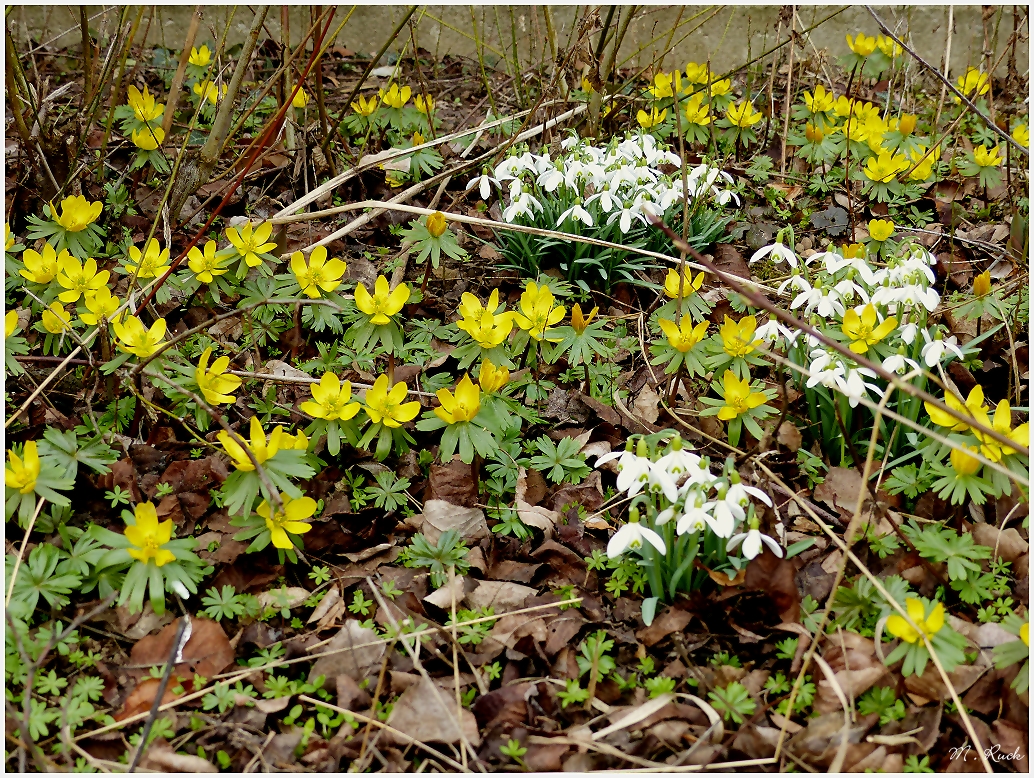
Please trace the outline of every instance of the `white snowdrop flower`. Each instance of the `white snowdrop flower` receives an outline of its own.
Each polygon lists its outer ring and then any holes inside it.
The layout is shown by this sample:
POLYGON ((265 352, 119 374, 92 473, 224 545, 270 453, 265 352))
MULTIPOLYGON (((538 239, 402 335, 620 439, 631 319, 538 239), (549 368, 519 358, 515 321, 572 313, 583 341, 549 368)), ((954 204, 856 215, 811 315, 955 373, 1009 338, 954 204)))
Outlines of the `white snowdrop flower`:
POLYGON ((762 544, 767 545, 777 557, 782 558, 783 552, 777 541, 770 537, 761 533, 758 528, 753 528, 744 533, 738 534, 731 538, 727 546, 727 550, 732 551, 742 543, 744 559, 752 560, 762 552, 762 544))
POLYGON ((487 173, 483 173, 481 176, 477 176, 469 181, 466 187, 465 191, 469 191, 476 186, 479 187, 479 193, 482 200, 487 200, 491 194, 491 185, 495 184, 496 187, 501 189, 501 184, 498 179, 488 175, 487 173))
POLYGON ((587 226, 592 227, 594 223, 592 215, 579 203, 575 203, 573 206, 560 215, 556 225, 558 229, 569 217, 576 221, 580 221, 587 226))
POLYGON ((587 205, 598 201, 601 207, 605 213, 609 213, 620 204, 620 203, 614 196, 608 184, 587 199, 585 204, 587 205))
POLYGON ((798 292, 810 291, 812 287, 809 281, 803 276, 795 273, 781 283, 777 290, 779 294, 783 294, 788 287, 798 292))
POLYGON ((657 526, 662 526, 673 520, 675 513, 675 506, 670 506, 658 513, 654 521, 657 526))
POLYGON ((608 543, 607 550, 608 557, 613 559, 622 555, 629 550, 637 550, 642 548, 644 542, 650 543, 661 554, 666 553, 664 541, 657 533, 637 522, 626 524, 618 530, 608 543))
POLYGON ((914 322, 909 322, 901 327, 899 331, 900 336, 906 345, 910 345, 913 343, 918 333, 918 327, 914 322))
POLYGON ((535 210, 542 212, 542 205, 527 192, 522 192, 503 212, 503 219, 508 222, 513 222, 516 217, 521 216, 533 217, 535 210))
POLYGON ((700 470, 701 457, 693 452, 683 447, 678 449, 673 449, 659 458, 654 467, 662 469, 675 479, 692 470, 700 470))
POLYGON ((748 264, 752 264, 767 256, 771 255, 776 260, 783 261, 791 267, 796 269, 799 263, 798 259, 794 251, 781 243, 777 242, 767 246, 765 246, 755 252, 749 260, 748 264))
POLYGON ((626 202, 624 206, 620 208, 610 215, 607 224, 611 224, 615 221, 619 221, 619 228, 622 234, 626 234, 631 227, 633 219, 641 221, 645 221, 641 213, 635 208, 633 204, 626 202))
POLYGON ((840 317, 844 316, 845 308, 836 290, 829 290, 826 294, 821 295, 815 307, 815 312, 822 318, 828 319, 834 316, 840 317))
POLYGON ((745 485, 741 482, 737 482, 730 486, 725 500, 730 500, 735 502, 742 507, 746 507, 749 503, 750 496, 754 496, 770 507, 773 505, 771 498, 762 490, 755 487, 745 485))
POLYGON ((545 191, 552 194, 564 181, 564 174, 554 166, 540 173, 537 180, 538 185, 545 191))
POLYGON ((190 593, 181 581, 177 580, 169 580, 169 584, 174 591, 183 599, 189 599, 190 593))
POLYGON ((666 498, 671 502, 676 502, 678 499, 678 489, 674 478, 663 468, 657 466, 656 463, 651 463, 648 475, 648 488, 651 493, 663 493, 666 498))
POLYGON ((719 537, 730 538, 735 531, 736 525, 742 518, 735 514, 732 506, 724 499, 706 503, 703 507, 706 512, 705 520, 712 532, 719 537))
POLYGON ((889 372, 894 373, 900 376, 912 370, 920 369, 919 364, 901 354, 895 354, 886 358, 882 363, 882 367, 889 372))
POLYGON ((687 505, 686 511, 679 519, 676 525, 676 530, 677 534, 682 535, 691 532, 697 532, 706 528, 709 516, 706 510, 698 504, 691 507, 687 505))
POLYGON ((844 301, 850 302, 856 294, 864 303, 868 303, 870 299, 868 294, 865 289, 857 284, 851 278, 845 278, 832 287, 832 291, 836 292, 844 301))
POLYGON ((958 345, 957 337, 953 336, 946 339, 932 339, 928 331, 924 330, 922 334, 926 343, 922 349, 921 354, 922 359, 928 367, 932 368, 939 363, 946 352, 954 353, 961 360, 965 359, 958 345))
POLYGON ((736 206, 740 204, 740 200, 737 194, 729 190, 722 190, 716 194, 716 199, 719 204, 723 206, 727 205, 731 201, 735 202, 736 206))
POLYGON ((649 481, 651 467, 652 463, 649 458, 636 456, 628 465, 623 465, 617 479, 617 487, 619 491, 626 492, 630 498, 638 493, 649 481))
POLYGON ((837 385, 848 398, 851 408, 856 407, 862 397, 868 397, 866 389, 871 389, 878 393, 881 391, 879 387, 865 382, 863 378, 862 369, 853 369, 846 372, 846 375, 841 375, 835 378, 837 385))

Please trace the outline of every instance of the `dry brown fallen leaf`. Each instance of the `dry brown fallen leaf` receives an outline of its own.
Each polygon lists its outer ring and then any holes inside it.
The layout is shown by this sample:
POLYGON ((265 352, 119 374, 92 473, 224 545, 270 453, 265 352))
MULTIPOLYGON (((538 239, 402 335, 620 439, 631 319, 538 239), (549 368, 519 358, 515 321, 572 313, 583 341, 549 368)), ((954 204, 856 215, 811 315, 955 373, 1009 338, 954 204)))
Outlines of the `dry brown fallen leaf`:
MULTIPOLYGON (((443 533, 449 530, 455 530, 460 536, 469 541, 486 538, 490 535, 484 513, 481 509, 462 507, 443 500, 427 500, 419 520, 422 532, 430 543, 436 543, 443 533)), ((412 517, 415 522, 419 517, 412 517)))
MULTIPOLYGON (((480 736, 475 715, 465 708, 447 707, 451 699, 450 695, 437 689, 427 677, 421 677, 419 681, 407 688, 395 703, 386 723, 401 732, 419 741, 455 744, 461 742, 461 733, 475 748, 480 744, 480 736), (460 719, 457 728, 457 715, 460 719)), ((397 738, 390 731, 386 731, 383 738, 390 742, 394 741, 409 745, 406 741, 397 738)))
POLYGON ((537 593, 537 589, 519 584, 505 581, 480 581, 475 589, 466 595, 466 601, 470 608, 480 608, 493 607, 495 613, 502 613, 522 607, 525 601, 537 593))
MULTIPOLYGON (((210 679, 234 662, 235 653, 221 625, 211 619, 191 617, 190 637, 182 649, 182 663, 176 664, 175 672, 183 678, 196 673, 210 679)), ((130 664, 146 666, 161 666, 168 662, 178 628, 178 619, 161 630, 158 634, 144 637, 133 647, 130 657, 130 664)))
POLYGON ((358 682, 362 681, 367 675, 371 668, 379 665, 386 649, 384 645, 363 645, 378 641, 378 634, 372 629, 363 628, 357 619, 348 619, 340 630, 327 645, 320 648, 320 653, 327 652, 326 656, 320 656, 313 665, 309 678, 311 680, 321 675, 328 679, 333 679, 341 675, 348 675, 358 682))

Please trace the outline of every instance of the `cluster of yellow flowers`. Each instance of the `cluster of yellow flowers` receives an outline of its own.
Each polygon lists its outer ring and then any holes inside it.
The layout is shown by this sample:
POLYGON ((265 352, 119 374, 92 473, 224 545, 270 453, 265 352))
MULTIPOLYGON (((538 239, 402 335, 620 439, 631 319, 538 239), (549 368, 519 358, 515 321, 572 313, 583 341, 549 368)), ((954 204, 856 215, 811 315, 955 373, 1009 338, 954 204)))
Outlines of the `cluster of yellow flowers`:
POLYGON ((137 121, 145 125, 131 132, 131 140, 139 148, 145 151, 152 151, 158 148, 164 142, 165 136, 164 130, 161 126, 165 108, 164 104, 157 103, 155 97, 150 94, 147 85, 141 93, 136 87, 131 85, 127 89, 127 101, 137 121))

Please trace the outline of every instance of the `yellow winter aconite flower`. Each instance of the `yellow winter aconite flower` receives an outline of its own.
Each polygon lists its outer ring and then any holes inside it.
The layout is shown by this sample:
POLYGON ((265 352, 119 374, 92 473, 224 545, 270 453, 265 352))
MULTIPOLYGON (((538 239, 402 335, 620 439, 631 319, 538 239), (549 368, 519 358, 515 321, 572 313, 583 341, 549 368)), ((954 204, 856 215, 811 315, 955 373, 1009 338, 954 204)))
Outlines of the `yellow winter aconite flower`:
POLYGON ((729 355, 735 357, 743 357, 754 351, 761 341, 754 339, 755 332, 757 324, 755 316, 745 316, 737 322, 726 315, 719 331, 724 351, 729 355))
POLYGON ((160 523, 155 506, 151 502, 137 504, 134 510, 135 524, 126 526, 124 535, 135 547, 126 549, 131 557, 145 564, 152 558, 158 568, 176 559, 173 552, 161 547, 171 541, 173 523, 172 518, 160 523))
POLYGON ((898 174, 908 169, 911 165, 903 154, 892 154, 887 151, 882 151, 876 156, 870 157, 862 171, 868 179, 875 182, 887 184, 895 180, 898 174))
POLYGON ((307 450, 309 444, 309 440, 302 430, 298 430, 293 437, 286 433, 281 436, 281 449, 286 450, 299 450, 303 451, 307 450))
POLYGON ((763 405, 766 400, 765 394, 751 391, 749 375, 741 380, 730 370, 726 370, 722 381, 726 403, 719 410, 717 416, 720 420, 728 421, 747 413, 752 409, 763 405))
POLYGON ((930 177, 933 171, 933 167, 940 157, 940 147, 938 147, 928 153, 926 145, 918 144, 909 154, 909 160, 911 165, 915 165, 915 169, 909 173, 909 178, 918 181, 925 181, 930 177))
POLYGON ((893 235, 895 230, 895 223, 891 220, 872 219, 868 224, 868 230, 871 238, 876 241, 881 242, 885 241, 893 235))
POLYGON ((983 297, 990 293, 992 288, 991 283, 990 270, 986 270, 974 278, 973 285, 973 292, 975 296, 983 297))
POLYGON ((5 486, 12 489, 16 489, 22 494, 28 494, 33 491, 41 469, 40 461, 38 456, 37 445, 35 441, 29 441, 25 443, 22 455, 18 456, 13 449, 8 451, 8 464, 5 470, 5 486))
POLYGON ((539 286, 529 281, 520 299, 520 310, 515 316, 515 321, 520 328, 529 332, 530 336, 537 341, 541 341, 545 336, 547 328, 561 321, 566 316, 566 309, 562 306, 554 306, 555 299, 552 293, 545 284, 539 286))
POLYGON ((726 79, 713 82, 708 88, 712 97, 722 97, 731 93, 732 89, 731 79, 726 79))
MULTIPOLYGON (((282 438, 290 438, 284 435, 283 427, 278 425, 274 427, 268 439, 257 416, 252 416, 249 425, 249 439, 247 443, 247 448, 254 456, 259 465, 276 455, 281 448, 288 449, 293 447, 292 443, 287 441, 282 442, 282 438)), ((224 430, 218 433, 217 438, 227 455, 231 458, 236 469, 242 471, 254 471, 254 466, 246 451, 224 430)))
POLYGON ((312 298, 321 298, 321 291, 332 292, 340 286, 342 278, 347 269, 346 263, 339 259, 327 259, 328 252, 325 246, 317 246, 310 255, 308 265, 305 261, 302 252, 294 252, 291 257, 290 267, 303 293, 312 298))
POLYGON ((647 90, 655 100, 673 97, 675 93, 681 91, 681 72, 677 70, 670 73, 657 73, 654 78, 652 85, 647 90))
POLYGON ((645 129, 650 129, 662 123, 665 119, 667 115, 667 107, 659 112, 655 106, 648 115, 642 108, 638 111, 636 116, 638 124, 645 129))
POLYGON ((9 251, 15 244, 15 239, 11 232, 9 224, 5 222, 5 251, 9 251))
POLYGON ((680 352, 686 353, 704 339, 710 322, 704 321, 694 326, 689 316, 683 315, 678 325, 673 321, 665 319, 659 319, 658 324, 666 336, 670 345, 680 352))
POLYGON ((690 269, 686 268, 683 275, 680 279, 680 272, 672 268, 668 270, 664 284, 664 292, 668 297, 673 299, 681 297, 686 297, 700 290, 704 280, 704 272, 702 271, 694 278, 690 269))
POLYGON ((414 100, 414 105, 418 112, 425 115, 430 115, 433 111, 435 106, 435 102, 431 96, 419 95, 414 100))
POLYGON ((755 110, 752 104, 748 100, 738 104, 733 104, 727 109, 726 118, 734 125, 741 128, 747 128, 759 122, 764 117, 761 113, 755 110))
POLYGON ((50 334, 59 334, 71 329, 71 316, 59 302, 55 301, 47 308, 43 310, 41 318, 44 327, 50 334))
POLYGON ((45 243, 42 248, 42 254, 32 249, 26 249, 21 256, 25 267, 19 271, 21 276, 35 283, 48 284, 55 278, 59 270, 61 260, 70 254, 64 249, 59 255, 51 244, 45 243))
POLYGON ((701 64, 693 62, 687 62, 685 70, 687 80, 692 84, 699 84, 706 83, 709 79, 710 75, 707 63, 701 64))
POLYGON ((229 269, 222 266, 225 259, 217 256, 217 246, 216 241, 210 240, 205 243, 203 250, 193 246, 188 253, 188 266, 200 283, 212 283, 215 277, 227 273, 229 269))
MULTIPOLYGON (((988 75, 982 72, 976 68, 970 67, 963 76, 959 77, 956 82, 956 86, 964 95, 968 97, 973 93, 977 96, 981 96, 985 94, 989 91, 990 87, 988 75)), ((962 102, 956 95, 954 99, 956 103, 962 102)))
POLYGON ((950 456, 950 464, 957 474, 961 476, 976 474, 982 466, 982 463, 968 452, 976 452, 978 448, 974 447, 965 446, 960 449, 952 449, 950 456))
POLYGON ((310 98, 303 88, 298 88, 292 99, 292 106, 295 108, 305 108, 308 103, 310 98))
POLYGON ((808 142, 813 144, 822 142, 825 136, 823 130, 811 123, 806 123, 805 130, 805 137, 808 142))
POLYGON ((495 288, 490 295, 487 305, 483 306, 475 295, 468 292, 462 293, 459 311, 462 318, 457 324, 458 328, 468 333, 472 339, 485 349, 495 348, 505 341, 513 328, 514 312, 495 313, 499 306, 499 291, 495 288))
POLYGON ((389 289, 389 283, 385 276, 379 275, 374 286, 374 294, 371 296, 362 283, 358 283, 354 295, 356 307, 363 313, 370 317, 370 322, 376 325, 388 324, 391 317, 399 313, 409 299, 411 293, 408 284, 400 284, 393 289, 389 289))
POLYGON ((1025 147, 1030 147, 1029 138, 1029 130, 1027 124, 1020 124, 1013 129, 1011 136, 1016 142, 1025 147))
POLYGON ((287 533, 298 535, 303 534, 311 530, 311 523, 305 520, 311 518, 317 507, 316 501, 306 496, 294 499, 285 494, 281 494, 283 512, 273 512, 268 502, 264 499, 256 509, 256 513, 265 519, 266 527, 270 530, 271 542, 275 548, 286 550, 294 547, 287 533))
POLYGON ((577 303, 573 306, 571 318, 572 327, 580 336, 587 328, 593 319, 597 314, 599 309, 597 305, 587 314, 583 314, 580 304, 577 303))
POLYGON ((361 407, 359 403, 351 400, 351 385, 349 381, 341 382, 336 374, 332 372, 326 372, 318 384, 311 384, 310 389, 313 399, 300 404, 300 410, 312 417, 329 421, 336 420, 347 420, 353 418, 359 411, 361 407))
POLYGON ((230 361, 228 356, 223 356, 215 360, 209 369, 208 364, 212 351, 211 346, 203 352, 195 369, 195 379, 203 396, 209 404, 214 405, 234 403, 235 399, 232 393, 240 387, 242 380, 239 376, 225 374, 230 361))
POLYGON ((860 56, 865 57, 869 56, 876 50, 877 42, 875 37, 868 36, 860 32, 853 38, 849 35, 845 36, 848 45, 851 51, 860 56))
POLYGON ((914 628, 900 615, 895 613, 888 618, 886 624, 888 631, 893 635, 909 643, 922 642, 922 635, 931 638, 943 628, 945 621, 945 610, 943 604, 939 602, 935 604, 928 617, 922 600, 907 597, 905 605, 909 617, 920 630, 914 628))
POLYGON ((206 67, 211 61, 211 53, 207 45, 202 45, 199 49, 192 46, 189 61, 190 64, 200 67, 206 67))
POLYGON ((855 309, 849 309, 845 312, 842 328, 843 333, 851 340, 849 347, 854 353, 865 354, 869 348, 878 344, 892 332, 897 326, 897 318, 893 316, 889 317, 877 326, 877 312, 873 304, 866 304, 860 316, 855 309))
POLYGON ((442 406, 434 408, 435 415, 448 424, 453 424, 471 421, 477 414, 480 409, 480 389, 470 379, 466 373, 458 383, 454 395, 447 389, 441 389, 435 394, 442 406))
POLYGON ((478 382, 482 390, 487 394, 497 392, 503 388, 509 381, 509 370, 505 367, 495 367, 490 360, 485 359, 482 362, 478 378, 478 382))
MULTIPOLYGON (((944 402, 947 407, 964 415, 970 416, 979 421, 982 415, 987 416, 984 408, 985 396, 981 386, 977 385, 970 392, 964 404, 950 392, 945 394, 944 402)), ((953 431, 965 431, 971 427, 968 423, 960 421, 931 403, 924 402, 924 406, 932 421, 939 426, 951 427, 953 431)))
POLYGON ((1000 154, 1000 147, 996 146, 990 149, 983 145, 974 148, 973 154, 976 164, 981 167, 997 167, 1001 165, 1003 160, 1000 154))
POLYGON ((165 138, 165 131, 160 127, 145 127, 131 132, 131 140, 140 149, 146 151, 153 151, 159 147, 163 142, 165 138))
POLYGON ((93 258, 89 258, 82 264, 70 255, 66 255, 59 261, 60 271, 57 276, 57 281, 66 290, 57 295, 62 302, 70 303, 75 302, 84 294, 91 294, 106 286, 110 273, 106 271, 97 272, 97 263, 93 258))
POLYGON ((687 100, 685 111, 686 118, 689 123, 695 125, 706 126, 710 124, 712 120, 708 107, 704 102, 706 95, 702 92, 698 92, 687 100))
POLYGON ((892 117, 889 121, 889 129, 898 131, 901 135, 906 136, 911 135, 915 129, 917 123, 917 119, 916 115, 904 114, 899 118, 892 117))
POLYGON ((350 107, 358 114, 367 118, 374 113, 378 105, 378 98, 372 95, 368 100, 360 94, 357 101, 350 102, 350 107))
POLYGON ((427 217, 426 228, 431 235, 436 238, 441 236, 447 230, 447 221, 445 215, 439 211, 435 211, 427 217))
POLYGON ((903 51, 902 47, 891 38, 880 34, 876 39, 876 46, 884 55, 891 59, 901 55, 903 51))
POLYGON ((855 100, 844 95, 842 95, 834 102, 832 110, 837 117, 843 119, 851 115, 855 100))
POLYGON ((150 94, 146 84, 142 93, 134 86, 130 85, 127 89, 127 103, 133 111, 137 120, 144 123, 148 123, 161 117, 164 111, 165 106, 156 102, 155 97, 150 94))
POLYGON ((392 108, 399 109, 403 108, 410 98, 412 89, 408 86, 399 87, 397 83, 392 83, 386 91, 383 89, 379 90, 380 99, 387 105, 392 108))
POLYGON ((135 246, 129 246, 129 257, 131 262, 127 263, 127 269, 139 279, 157 278, 169 271, 169 248, 162 249, 157 239, 152 238, 146 245, 143 253, 135 246))
MULTIPOLYGON (((1016 429, 1012 429, 1011 424, 1012 410, 1007 400, 1001 400, 997 406, 992 420, 988 418, 987 413, 981 408, 977 414, 979 422, 1024 447, 1029 447, 1029 423, 1020 424, 1016 429)), ((974 429, 973 432, 981 443, 980 452, 992 462, 998 462, 1005 456, 1016 453, 1017 449, 1003 444, 986 434, 974 429)))
POLYGON ((260 255, 271 252, 276 247, 276 243, 270 241, 273 225, 267 222, 255 226, 249 222, 239 227, 230 227, 226 229, 226 237, 249 267, 258 267, 263 261, 260 255))
POLYGON ((86 325, 96 326, 100 319, 110 320, 112 316, 117 310, 120 304, 119 299, 111 293, 109 289, 105 286, 92 293, 86 293, 85 298, 85 305, 88 312, 80 314, 80 318, 86 325))
POLYGON ((1025 622, 1021 627, 1019 631, 1018 635, 1024 644, 1029 647, 1029 622, 1025 622))
POLYGON ((818 85, 815 89, 813 94, 810 92, 805 92, 803 98, 805 105, 810 112, 814 114, 830 112, 833 108, 835 103, 835 99, 833 95, 825 90, 822 85, 818 85))
POLYGON ((365 407, 368 415, 373 423, 381 423, 390 428, 397 428, 416 417, 420 410, 420 403, 416 401, 403 402, 408 393, 407 386, 404 382, 400 382, 389 388, 387 375, 381 375, 376 380, 372 388, 367 391, 365 399, 365 407))
POLYGON ((18 328, 19 321, 17 310, 12 309, 5 314, 5 339, 11 337, 18 328))
POLYGON ((91 203, 82 195, 66 197, 61 204, 59 213, 51 205, 51 209, 55 222, 69 232, 79 232, 85 229, 99 218, 102 212, 103 204, 99 201, 91 203))
POLYGON ((163 342, 167 327, 167 321, 163 318, 158 319, 148 331, 137 316, 128 316, 124 320, 111 322, 117 341, 117 345, 122 351, 133 354, 141 358, 148 358, 158 351, 163 342))
POLYGON ((227 91, 227 86, 224 84, 219 88, 209 80, 195 83, 192 90, 194 94, 201 97, 202 102, 207 101, 215 104, 221 96, 225 96, 227 91))

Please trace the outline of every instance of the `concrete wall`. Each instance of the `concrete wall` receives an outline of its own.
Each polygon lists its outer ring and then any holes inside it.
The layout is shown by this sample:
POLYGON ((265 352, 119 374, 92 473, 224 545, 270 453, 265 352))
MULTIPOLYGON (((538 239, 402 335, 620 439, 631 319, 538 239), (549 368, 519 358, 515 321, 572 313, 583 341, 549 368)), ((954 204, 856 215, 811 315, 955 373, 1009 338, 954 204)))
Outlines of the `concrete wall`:
MULTIPOLYGON (((664 51, 663 67, 685 66, 686 61, 710 61, 715 72, 730 70, 774 45, 780 6, 689 5, 685 6, 643 6, 627 33, 619 58, 630 66, 645 66, 664 51)), ((514 37, 522 67, 542 61, 546 31, 543 6, 453 6, 420 6, 415 15, 417 44, 435 54, 476 55, 475 36, 480 40, 486 63, 503 69, 514 60, 514 37)), ((980 63, 986 25, 989 45, 997 61, 1013 28, 1013 6, 996 6, 985 26, 979 6, 955 6, 951 48, 952 75, 963 72, 967 65, 980 63)), ((942 5, 917 6, 876 6, 876 10, 899 35, 909 35, 921 55, 939 66, 944 58, 949 8, 942 5)), ((15 39, 25 42, 29 37, 59 47, 75 47, 80 39, 78 6, 24 5, 14 8, 9 19, 15 39)), ((356 52, 371 54, 378 50, 408 7, 400 6, 356 6, 336 42, 356 52)), ((862 31, 874 36, 880 30, 863 6, 849 7, 811 32, 806 51, 813 53, 812 45, 835 56, 848 52, 844 36, 862 31)), ((184 38, 192 6, 155 6, 148 34, 148 43, 179 49, 184 38)), ((199 41, 217 42, 229 20, 231 6, 205 6, 205 19, 199 41)), ((565 45, 584 6, 550 6, 559 45, 565 45)), ((120 6, 90 6, 91 28, 104 34, 113 32, 120 6)), ((798 30, 812 26, 843 6, 798 6, 798 30)), ((292 40, 297 42, 310 25, 310 6, 293 6, 288 21, 292 40)), ((252 11, 240 5, 231 22, 228 37, 230 45, 240 42, 250 26, 252 11)), ((280 38, 281 6, 271 9, 265 26, 271 37, 280 38)), ((1019 70, 1027 73, 1029 45, 1025 37, 1016 49, 1019 70)), ((335 24, 345 18, 352 6, 340 5, 335 24)), ((404 34, 394 46, 395 53, 410 36, 404 34)), ((601 6, 600 16, 605 19, 608 6, 601 6)))

